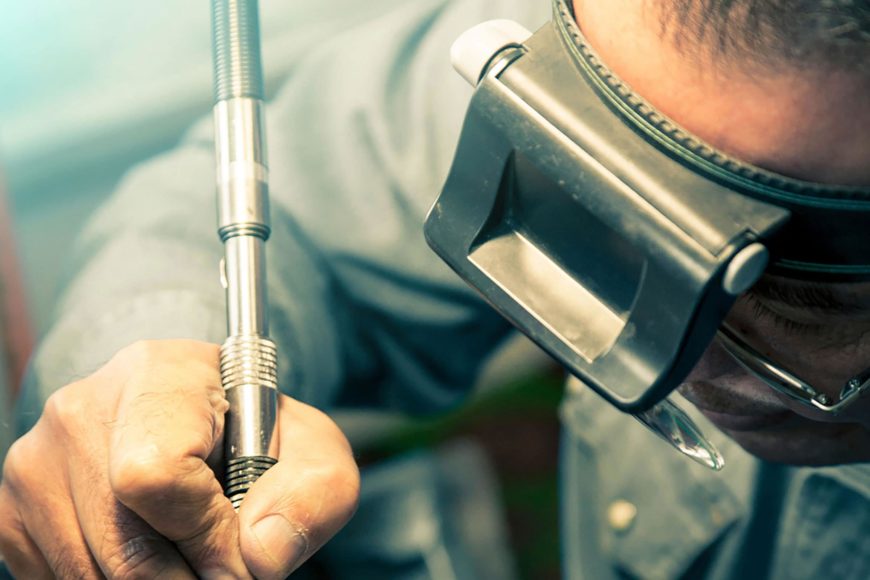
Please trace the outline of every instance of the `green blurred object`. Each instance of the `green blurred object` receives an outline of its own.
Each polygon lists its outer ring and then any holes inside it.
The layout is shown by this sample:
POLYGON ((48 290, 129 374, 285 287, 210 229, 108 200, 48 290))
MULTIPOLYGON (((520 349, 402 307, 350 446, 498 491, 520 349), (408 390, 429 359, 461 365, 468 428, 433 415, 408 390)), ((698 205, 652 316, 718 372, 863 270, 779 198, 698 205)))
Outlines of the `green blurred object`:
MULTIPOLYGON (((175 146, 196 120, 207 119, 212 103, 208 3, 180 3, 162 0, 139 3, 121 3, 108 0, 46 0, 36 3, 13 3, 6 5, 0 23, 0 68, 3 72, 3 90, 0 94, 0 160, 4 165, 21 252, 31 316, 37 336, 45 333, 59 288, 68 272, 69 244, 93 212, 107 199, 125 173, 132 167, 175 146)), ((265 0, 261 3, 266 98, 271 97, 305 56, 326 36, 338 34, 366 19, 389 12, 402 3, 398 0, 311 2, 285 2, 265 0)))
POLYGON ((469 438, 481 445, 494 465, 500 485, 510 531, 510 537, 522 578, 540 580, 560 578, 558 531, 557 461, 559 428, 557 410, 562 397, 564 378, 559 371, 548 369, 485 392, 455 411, 433 419, 419 421, 396 430, 370 446, 361 455, 361 462, 367 463, 419 449, 435 447, 456 438, 469 438))

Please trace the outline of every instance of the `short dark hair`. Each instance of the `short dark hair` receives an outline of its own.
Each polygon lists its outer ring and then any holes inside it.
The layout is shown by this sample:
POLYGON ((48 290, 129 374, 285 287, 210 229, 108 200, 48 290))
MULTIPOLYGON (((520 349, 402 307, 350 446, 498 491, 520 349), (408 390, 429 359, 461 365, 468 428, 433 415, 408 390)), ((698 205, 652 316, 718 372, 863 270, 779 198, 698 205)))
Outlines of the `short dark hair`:
POLYGON ((652 0, 658 5, 663 34, 671 37, 680 48, 696 48, 702 46, 718 55, 750 55, 760 60, 781 63, 836 66, 843 69, 870 72, 870 0, 652 0))

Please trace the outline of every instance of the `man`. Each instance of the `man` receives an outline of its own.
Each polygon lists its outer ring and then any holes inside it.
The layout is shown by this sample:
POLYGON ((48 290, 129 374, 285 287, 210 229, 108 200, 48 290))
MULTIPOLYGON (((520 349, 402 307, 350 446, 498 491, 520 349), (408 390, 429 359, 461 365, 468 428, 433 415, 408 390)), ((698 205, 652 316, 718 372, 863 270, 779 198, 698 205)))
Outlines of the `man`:
MULTIPOLYGON (((212 152, 205 123, 178 150, 132 173, 80 243, 81 266, 33 366, 22 409, 23 425, 37 424, 9 453, 0 494, 0 548, 13 571, 22 577, 98 575, 283 577, 339 528, 353 510, 358 477, 344 438, 319 411, 283 397, 279 463, 252 488, 236 520, 214 477, 225 405, 217 386, 216 347, 201 342, 139 339, 187 338, 221 341, 224 303, 214 278, 220 251, 211 217, 212 152)), ((547 3, 428 0, 404 5, 325 44, 302 65, 269 110, 274 232, 270 242, 269 273, 274 335, 283 355, 283 390, 322 409, 337 403, 388 406, 414 412, 437 410, 457 402, 481 360, 508 328, 428 252, 420 234, 422 218, 444 178, 470 91, 447 65, 447 47, 462 30, 482 20, 506 16, 533 27, 547 18, 547 3)), ((774 395, 712 345, 682 391, 737 443, 763 459, 805 465, 854 464, 838 468, 785 470, 762 463, 721 439, 731 470, 715 477, 684 461, 590 393, 574 388, 565 407, 567 469, 566 507, 567 573, 607 578, 625 574, 649 577, 745 575, 867 577, 869 556, 865 540, 870 508, 866 462, 870 456, 867 403, 842 421, 830 422, 774 395)), ((572 6, 581 29, 604 63, 654 106, 701 139, 735 158, 796 178, 843 185, 870 185, 870 105, 867 100, 867 3, 830 1, 814 14, 811 3, 764 0, 578 0, 572 6)), ((870 366, 870 284, 817 285, 769 278, 735 308, 729 322, 752 344, 821 389, 838 389, 838 381, 870 366)))

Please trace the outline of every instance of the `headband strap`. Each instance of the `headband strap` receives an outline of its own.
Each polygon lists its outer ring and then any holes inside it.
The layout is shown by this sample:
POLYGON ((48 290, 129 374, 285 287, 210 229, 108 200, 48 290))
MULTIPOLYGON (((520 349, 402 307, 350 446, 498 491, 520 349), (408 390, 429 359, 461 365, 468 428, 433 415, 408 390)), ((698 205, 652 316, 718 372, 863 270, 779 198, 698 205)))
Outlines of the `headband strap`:
POLYGON ((870 188, 822 184, 787 177, 738 160, 719 151, 690 134, 654 108, 607 68, 589 44, 577 25, 572 9, 567 0, 554 0, 554 16, 563 39, 580 70, 602 99, 649 142, 691 169, 740 193, 791 210, 792 218, 770 244, 773 261, 768 272, 790 277, 826 281, 849 281, 870 280, 870 188))

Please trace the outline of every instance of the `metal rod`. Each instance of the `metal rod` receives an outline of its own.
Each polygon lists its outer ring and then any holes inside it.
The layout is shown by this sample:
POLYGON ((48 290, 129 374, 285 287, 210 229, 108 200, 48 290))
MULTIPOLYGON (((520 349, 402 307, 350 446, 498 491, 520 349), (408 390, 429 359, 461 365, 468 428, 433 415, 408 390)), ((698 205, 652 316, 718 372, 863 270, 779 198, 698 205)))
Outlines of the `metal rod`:
POLYGON ((277 459, 277 354, 275 344, 268 338, 268 307, 266 287, 265 244, 269 236, 268 171, 263 115, 263 88, 257 0, 212 0, 212 17, 215 103, 214 109, 219 221, 218 232, 225 249, 222 277, 226 288, 228 337, 221 349, 220 359, 221 379, 230 405, 225 426, 225 456, 228 465, 223 488, 237 510, 248 489, 277 459))

